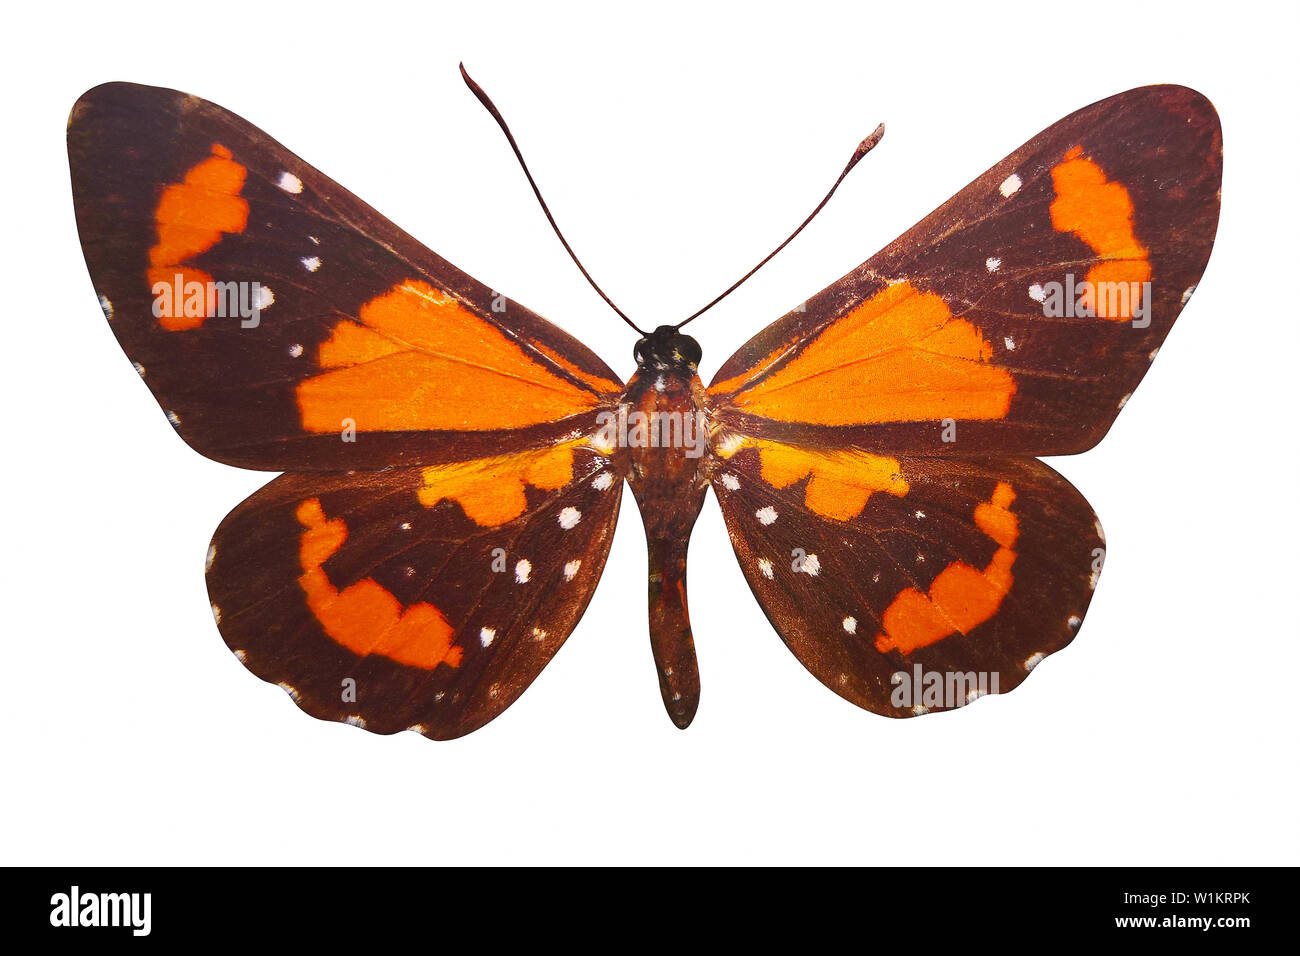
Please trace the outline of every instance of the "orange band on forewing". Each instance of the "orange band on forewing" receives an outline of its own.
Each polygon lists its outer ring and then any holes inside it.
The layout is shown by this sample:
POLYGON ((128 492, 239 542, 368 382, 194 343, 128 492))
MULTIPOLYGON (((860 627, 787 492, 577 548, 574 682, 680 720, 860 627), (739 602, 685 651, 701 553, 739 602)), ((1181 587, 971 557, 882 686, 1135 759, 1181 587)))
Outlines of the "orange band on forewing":
POLYGON ((906 281, 891 284, 830 325, 792 360, 733 399, 734 404, 745 411, 771 419, 826 425, 844 425, 952 419, 997 419, 1005 417, 1017 385, 1010 371, 987 363, 993 348, 970 321, 953 317, 946 303, 934 293, 921 293, 906 281))
POLYGON ((779 489, 786 488, 805 478, 809 478, 805 491, 805 507, 820 516, 845 522, 860 514, 872 493, 883 492, 900 497, 907 493, 909 487, 897 459, 856 451, 819 452, 765 440, 754 440, 760 455, 760 472, 764 481, 779 489))
POLYGON ((343 368, 372 361, 385 356, 403 352, 406 348, 402 343, 386 337, 359 323, 345 320, 338 323, 331 331, 331 336, 320 344, 318 355, 318 363, 321 369, 343 368))
MULTIPOLYGON (((147 279, 151 289, 158 281, 171 285, 179 272, 185 282, 197 281, 207 286, 212 277, 201 270, 183 267, 182 263, 213 248, 221 239, 223 234, 243 232, 246 227, 249 208, 247 201, 240 197, 247 173, 246 168, 233 160, 231 152, 221 144, 212 144, 212 155, 187 170, 182 183, 169 184, 163 191, 154 214, 158 242, 150 249, 147 279)), ((181 314, 160 316, 159 325, 170 331, 192 328, 202 324, 206 316, 186 316, 181 314)))
POLYGON ((596 374, 585 372, 576 365, 545 345, 534 340, 532 343, 535 348, 575 377, 603 393, 620 393, 623 387, 620 383, 596 374))
POLYGON ((708 389, 709 393, 715 395, 727 394, 737 390, 747 382, 757 377, 789 351, 794 341, 778 346, 754 366, 738 375, 723 381, 713 383, 708 389))
POLYGON ((988 566, 982 571, 960 561, 952 562, 933 580, 928 595, 910 587, 896 596, 882 616, 884 631, 876 636, 875 647, 883 653, 892 650, 907 654, 957 633, 965 634, 989 619, 997 612, 1013 583, 1011 569, 1016 559, 1015 545, 1018 539, 1018 518, 1009 508, 1015 497, 1012 487, 1004 482, 999 482, 989 502, 979 504, 974 511, 976 526, 999 546, 988 566))
POLYGON ((597 395, 559 376, 533 358, 495 326, 470 312, 457 299, 420 280, 409 280, 365 304, 360 311, 361 324, 345 319, 320 347, 319 364, 326 371, 299 384, 296 391, 303 427, 308 432, 336 432, 344 419, 352 419, 359 431, 448 430, 491 430, 521 427, 562 419, 597 405, 597 395))
POLYGON ((526 510, 525 484, 547 491, 558 490, 573 481, 573 442, 555 448, 428 467, 421 472, 424 484, 418 491, 419 501, 430 509, 446 498, 456 501, 468 517, 483 527, 495 527, 519 517, 526 510))
POLYGON ((1110 260, 1092 267, 1085 278, 1091 287, 1085 289, 1080 302, 1098 316, 1119 321, 1131 319, 1139 303, 1133 299, 1133 289, 1152 278, 1148 251, 1134 235, 1134 207, 1127 189, 1120 183, 1107 180, 1105 173, 1096 163, 1082 155, 1082 147, 1076 146, 1066 153, 1064 160, 1051 170, 1056 197, 1049 208, 1053 226, 1058 232, 1072 232, 1089 246, 1097 256, 1110 260))
POLYGON ((378 654, 408 666, 431 670, 442 662, 456 668, 462 660, 463 648, 452 644, 454 630, 435 606, 424 601, 404 607, 394 595, 371 578, 363 579, 341 590, 335 588, 323 567, 324 562, 339 550, 347 538, 347 526, 341 518, 327 519, 319 500, 312 498, 300 504, 295 515, 304 529, 301 537, 300 560, 303 572, 299 580, 310 610, 328 636, 358 655, 378 654))

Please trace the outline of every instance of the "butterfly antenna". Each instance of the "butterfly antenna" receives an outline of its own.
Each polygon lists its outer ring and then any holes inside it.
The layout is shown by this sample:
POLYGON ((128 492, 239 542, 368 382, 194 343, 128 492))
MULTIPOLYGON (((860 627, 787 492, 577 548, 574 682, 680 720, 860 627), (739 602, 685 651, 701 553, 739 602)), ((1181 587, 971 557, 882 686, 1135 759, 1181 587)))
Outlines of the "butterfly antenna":
POLYGON ((752 276, 791 242, 818 214, 829 201, 845 178, 864 156, 876 146, 883 136, 886 128, 881 124, 857 146, 851 158, 826 195, 794 232, 755 266, 719 295, 674 327, 679 329, 707 311, 734 291, 752 276))
POLYGON ((601 288, 583 265, 561 231, 546 203, 503 116, 486 93, 469 75, 461 62, 460 71, 462 77, 469 88, 501 128, 523 171, 546 217, 562 245, 591 286, 610 307, 633 329, 644 337, 647 333, 636 325, 610 298, 601 288))

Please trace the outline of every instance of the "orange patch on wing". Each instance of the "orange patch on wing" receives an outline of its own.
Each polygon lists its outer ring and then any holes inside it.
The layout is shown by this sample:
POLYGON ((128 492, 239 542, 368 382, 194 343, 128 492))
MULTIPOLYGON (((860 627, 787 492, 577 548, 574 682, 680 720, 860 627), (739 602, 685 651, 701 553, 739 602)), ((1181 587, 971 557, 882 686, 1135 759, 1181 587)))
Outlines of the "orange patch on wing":
POLYGON ((404 607, 392 593, 369 577, 338 591, 323 568, 323 563, 340 549, 347 537, 347 526, 341 518, 327 519, 319 499, 312 498, 300 504, 295 514, 303 529, 300 546, 300 561, 303 573, 298 579, 311 611, 327 635, 359 656, 378 654, 405 665, 430 670, 442 662, 457 668, 461 662, 464 649, 451 643, 455 631, 436 607, 424 601, 404 607))
POLYGON ((623 390, 621 384, 597 374, 586 372, 552 349, 537 341, 532 341, 533 346, 562 368, 580 380, 604 393, 619 393, 623 390))
POLYGON ((794 341, 782 344, 774 349, 754 366, 731 378, 720 382, 716 382, 709 386, 708 393, 715 395, 728 394, 735 391, 752 379, 757 377, 774 364, 789 351, 794 341))
POLYGON ((339 431, 343 419, 353 419, 359 431, 450 430, 491 430, 529 426, 561 419, 594 407, 600 399, 591 392, 553 373, 495 326, 470 312, 457 299, 420 280, 410 280, 369 301, 360 309, 360 324, 344 319, 320 349, 320 365, 326 371, 297 385, 297 399, 304 430, 319 433, 339 431))
MULTIPOLYGON (((179 273, 183 283, 198 282, 205 286, 213 280, 207 272, 183 263, 213 248, 225 234, 242 232, 246 227, 249 208, 247 201, 240 197, 247 173, 246 168, 233 160, 231 152, 220 144, 212 144, 212 154, 189 169, 182 182, 168 185, 163 191, 154 213, 158 241, 150 250, 147 278, 151 288, 160 282, 171 285, 179 273)), ((195 328, 202 324, 207 316, 185 316, 182 309, 174 309, 175 314, 158 317, 162 328, 173 331, 195 328)))
POLYGON ((857 451, 815 451, 765 440, 754 440, 760 456, 760 472, 764 481, 779 489, 786 488, 805 478, 809 479, 805 489, 805 507, 822 517, 846 521, 860 514, 872 493, 885 492, 900 497, 907 493, 909 486, 896 459, 857 451))
POLYGON ((982 571, 960 561, 951 562, 932 582, 928 595, 910 587, 899 593, 881 617, 884 631, 876 636, 875 647, 882 652, 896 650, 905 655, 957 633, 965 634, 991 618, 997 611, 1013 583, 1011 569, 1016 558, 1015 545, 1018 538, 1018 518, 1009 508, 1015 497, 1012 487, 1004 482, 999 482, 989 502, 979 504, 974 511, 974 519, 979 529, 999 546, 988 566, 982 571))
POLYGON ((468 517, 482 527, 495 527, 519 517, 526 510, 525 484, 547 491, 558 490, 573 481, 573 451, 576 443, 567 443, 553 448, 426 467, 422 472, 423 485, 416 493, 420 502, 430 509, 444 499, 456 500, 468 517))
POLYGON ((773 419, 827 425, 845 425, 953 419, 999 419, 1005 416, 1017 386, 1010 371, 988 363, 993 348, 971 322, 955 317, 939 295, 921 292, 905 280, 888 286, 827 327, 800 354, 765 379, 737 394, 732 403, 748 412, 773 419))
POLYGON ((1149 250, 1138 241, 1133 230, 1134 207, 1127 189, 1120 183, 1108 180, 1101 167, 1083 155, 1079 145, 1067 152, 1063 161, 1051 170, 1056 197, 1049 208, 1054 229, 1075 234, 1099 256, 1107 260, 1091 268, 1085 277, 1091 288, 1084 291, 1081 303, 1100 317, 1118 321, 1130 319, 1139 303, 1131 291, 1151 278, 1149 250))

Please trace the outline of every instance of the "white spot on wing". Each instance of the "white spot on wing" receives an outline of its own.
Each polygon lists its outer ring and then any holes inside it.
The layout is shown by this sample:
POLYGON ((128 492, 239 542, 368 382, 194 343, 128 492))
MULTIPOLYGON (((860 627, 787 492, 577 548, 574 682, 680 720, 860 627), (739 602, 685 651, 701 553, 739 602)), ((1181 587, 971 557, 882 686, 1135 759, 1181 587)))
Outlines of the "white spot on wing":
POLYGON ((496 636, 496 632, 494 628, 486 627, 481 628, 479 637, 481 646, 485 648, 490 647, 496 636))
POLYGON ((817 554, 808 554, 800 563, 798 570, 811 576, 817 576, 820 570, 820 563, 817 554))
POLYGON ((1004 346, 1009 351, 1014 351, 1016 347, 1016 343, 1013 337, 1008 335, 1004 337, 1004 346))
POLYGON ((724 458, 729 458, 745 444, 745 437, 737 433, 730 433, 715 446, 719 455, 724 458))
POLYGON ((1028 294, 1030 298, 1041 303, 1046 299, 1046 292, 1042 285, 1035 283, 1029 287, 1028 294))
POLYGON ((291 357, 296 358, 300 357, 303 353, 304 350, 302 345, 295 343, 288 348, 288 353, 291 357))
POLYGON ((773 524, 777 519, 778 515, 774 507, 770 506, 766 506, 755 512, 755 517, 765 526, 773 524))
POLYGON ((133 362, 132 364, 134 368, 140 377, 144 378, 146 374, 146 369, 141 363, 137 362, 133 362))
POLYGON ((112 320, 114 316, 114 308, 110 300, 105 295, 99 294, 98 299, 102 312, 107 320, 112 320))
POLYGON ((563 529, 569 530, 576 526, 580 521, 582 517, 582 513, 576 508, 569 506, 561 510, 558 516, 558 522, 563 529))
POLYGON ((281 682, 277 685, 288 694, 295 703, 299 702, 301 700, 301 696, 295 687, 285 682, 281 682))
POLYGON ((304 268, 313 273, 319 269, 321 264, 321 259, 315 255, 311 257, 304 257, 300 259, 300 261, 304 268))
POLYGON ((343 722, 347 724, 362 729, 364 729, 366 725, 365 719, 358 715, 349 715, 343 722))
POLYGON ((1018 174, 1013 173, 1009 176, 1000 184, 999 189, 1004 198, 1008 198, 1015 194, 1022 186, 1022 181, 1018 174))
POLYGON ((1181 297, 1181 305, 1185 306, 1193 294, 1197 286, 1193 285, 1185 289, 1181 297))
POLYGON ((725 473, 719 478, 725 488, 731 491, 737 491, 740 487, 740 483, 737 477, 730 473, 725 473))
POLYGON ((993 273, 997 272, 1003 261, 997 257, 990 257, 986 259, 985 265, 988 272, 993 273))
POLYGON ((215 544, 210 544, 205 557, 205 572, 210 571, 215 559, 217 552, 215 544))
POLYGON ((222 612, 218 605, 214 603, 211 606, 211 610, 214 621, 218 626, 220 624, 222 617, 222 612))
POLYGON ((607 490, 613 485, 613 475, 608 471, 604 471, 592 481, 592 487, 598 490, 607 490))
POLYGON ((847 616, 843 619, 842 624, 843 630, 847 633, 852 634, 856 634, 857 624, 856 618, 851 616, 847 616))
POLYGON ((257 285, 257 300, 254 304, 255 308, 260 311, 268 308, 275 302, 275 298, 274 294, 270 288, 262 285, 257 285))
POLYGON ((1118 409, 1122 409, 1127 403, 1131 397, 1132 393, 1130 392, 1122 396, 1119 401, 1117 407, 1118 409))
POLYGON ((278 187, 287 192, 293 194, 298 194, 302 192, 303 186, 302 181, 296 176, 286 171, 282 171, 277 182, 278 187))
POLYGON ((180 416, 175 412, 169 409, 166 413, 166 418, 173 427, 179 427, 181 420, 180 416))
POLYGON ((770 580, 774 577, 772 562, 765 558, 763 558, 758 560, 758 566, 764 577, 770 580))
POLYGON ((515 579, 517 583, 528 583, 530 576, 532 567, 530 562, 526 559, 522 559, 517 562, 515 570, 515 579))
POLYGON ((1023 663, 1024 668, 1028 671, 1032 671, 1046 656, 1043 652, 1035 652, 1026 659, 1023 663))
POLYGON ((563 573, 566 581, 571 581, 575 577, 579 570, 582 563, 580 559, 574 559, 565 564, 563 573))

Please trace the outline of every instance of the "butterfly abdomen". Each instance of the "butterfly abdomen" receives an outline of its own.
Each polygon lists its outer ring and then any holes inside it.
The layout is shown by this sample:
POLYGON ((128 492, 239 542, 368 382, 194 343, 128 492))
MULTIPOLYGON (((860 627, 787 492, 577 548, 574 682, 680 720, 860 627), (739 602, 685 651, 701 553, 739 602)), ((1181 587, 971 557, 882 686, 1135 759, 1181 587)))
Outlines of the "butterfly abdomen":
POLYGON ((703 411, 703 387, 695 371, 698 352, 687 361, 657 360, 654 348, 638 353, 639 369, 625 391, 620 417, 626 421, 625 443, 629 461, 629 480, 641 513, 647 537, 648 561, 649 630, 663 701, 671 719, 681 729, 691 724, 699 701, 699 676, 689 619, 686 590, 686 563, 690 534, 704 500, 707 483, 702 470, 707 433, 703 411))

